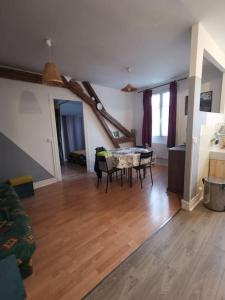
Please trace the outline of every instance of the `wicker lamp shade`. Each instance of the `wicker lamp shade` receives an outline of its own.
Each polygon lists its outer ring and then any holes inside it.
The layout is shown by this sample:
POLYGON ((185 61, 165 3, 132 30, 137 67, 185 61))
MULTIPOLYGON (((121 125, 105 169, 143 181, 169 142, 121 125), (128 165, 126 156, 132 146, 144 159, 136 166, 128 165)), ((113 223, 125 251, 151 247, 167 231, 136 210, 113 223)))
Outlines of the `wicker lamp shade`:
POLYGON ((56 65, 52 62, 47 62, 45 65, 44 69, 43 76, 42 80, 43 84, 51 85, 60 84, 58 85, 63 84, 61 77, 56 65))
POLYGON ((123 88, 122 87, 121 91, 128 92, 132 92, 137 91, 137 88, 131 85, 132 84, 128 84, 123 88))

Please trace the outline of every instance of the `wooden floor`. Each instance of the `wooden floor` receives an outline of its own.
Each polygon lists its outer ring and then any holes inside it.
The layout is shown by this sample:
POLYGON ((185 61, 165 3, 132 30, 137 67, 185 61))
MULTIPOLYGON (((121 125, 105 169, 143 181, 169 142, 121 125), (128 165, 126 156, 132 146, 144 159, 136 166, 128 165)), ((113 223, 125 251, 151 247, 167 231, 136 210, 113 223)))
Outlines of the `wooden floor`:
POLYGON ((225 299, 225 213, 212 212, 200 205, 192 212, 180 211, 171 221, 145 243, 101 283, 86 299, 99 300, 123 300, 135 299, 144 300, 185 300, 190 299, 195 300, 220 300, 225 299))
POLYGON ((86 168, 86 166, 81 166, 81 165, 70 162, 66 162, 61 166, 62 180, 75 179, 77 179, 82 177, 86 177, 87 173, 86 168))
POLYGON ((25 285, 28 295, 28 299, 34 300, 55 299, 53 300, 63 299, 76 300, 82 297, 93 288, 106 276, 177 212, 180 207, 180 201, 176 195, 166 193, 167 179, 167 167, 156 167, 153 169, 154 187, 150 183, 150 175, 144 180, 142 191, 134 173, 132 189, 125 182, 122 188, 119 183, 114 179, 112 184, 109 188, 108 194, 105 194, 105 184, 104 179, 99 189, 96 188, 96 175, 87 175, 79 179, 71 179, 37 190, 35 198, 24 201, 25 207, 32 220, 33 229, 37 244, 37 250, 33 258, 34 274, 25 281, 25 285))

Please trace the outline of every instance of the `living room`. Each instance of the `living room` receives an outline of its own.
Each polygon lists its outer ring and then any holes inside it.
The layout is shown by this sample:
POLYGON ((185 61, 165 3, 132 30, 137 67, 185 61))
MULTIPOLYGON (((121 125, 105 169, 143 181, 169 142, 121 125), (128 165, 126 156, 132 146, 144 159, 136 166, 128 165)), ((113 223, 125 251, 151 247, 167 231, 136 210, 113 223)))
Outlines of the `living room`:
POLYGON ((225 266, 224 245, 219 236, 223 229, 224 215, 209 210, 203 205, 208 176, 224 177, 224 167, 212 167, 217 163, 223 166, 225 110, 225 47, 222 30, 224 26, 224 4, 216 0, 217 6, 209 1, 190 2, 173 1, 173 9, 163 1, 131 1, 103 3, 97 0, 64 3, 48 0, 42 3, 5 1, 1 8, 1 26, 2 36, 0 79, 0 273, 4 280, 0 286, 0 298, 5 299, 101 299, 188 299, 200 290, 202 294, 201 299, 218 299, 223 294, 222 277, 225 266), (221 264, 213 259, 213 253, 221 256, 221 264), (9 281, 15 287, 10 290, 8 286, 9 281), (212 266, 215 280, 209 271, 212 266))

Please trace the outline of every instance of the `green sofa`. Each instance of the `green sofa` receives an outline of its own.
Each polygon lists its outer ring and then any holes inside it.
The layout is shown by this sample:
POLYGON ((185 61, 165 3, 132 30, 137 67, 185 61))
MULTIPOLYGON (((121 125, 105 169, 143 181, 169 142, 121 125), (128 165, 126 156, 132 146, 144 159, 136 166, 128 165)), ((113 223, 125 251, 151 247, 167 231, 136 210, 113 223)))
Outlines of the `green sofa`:
POLYGON ((31 258, 36 248, 33 236, 29 218, 25 212, 22 204, 20 200, 13 187, 9 185, 5 184, 0 184, 0 260, 10 255, 15 255, 23 278, 27 277, 32 273, 32 269, 31 258))

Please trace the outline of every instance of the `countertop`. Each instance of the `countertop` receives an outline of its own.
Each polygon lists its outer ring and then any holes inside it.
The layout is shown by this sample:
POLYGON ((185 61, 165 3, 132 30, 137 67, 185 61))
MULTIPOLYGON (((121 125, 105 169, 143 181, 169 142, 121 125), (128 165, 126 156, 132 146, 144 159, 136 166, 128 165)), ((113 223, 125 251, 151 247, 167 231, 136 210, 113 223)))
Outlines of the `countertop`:
POLYGON ((225 160, 225 149, 222 149, 218 146, 216 146, 212 148, 209 153, 209 157, 210 159, 221 160, 225 160))

